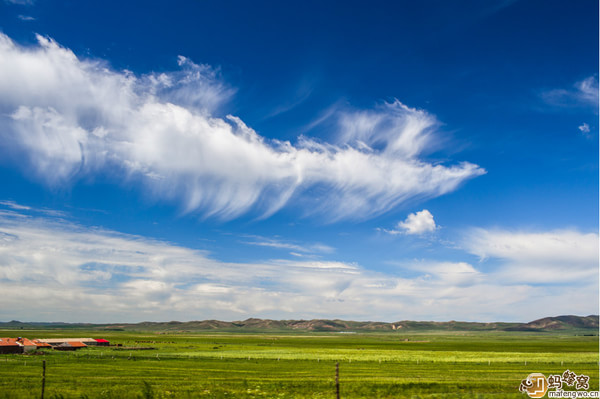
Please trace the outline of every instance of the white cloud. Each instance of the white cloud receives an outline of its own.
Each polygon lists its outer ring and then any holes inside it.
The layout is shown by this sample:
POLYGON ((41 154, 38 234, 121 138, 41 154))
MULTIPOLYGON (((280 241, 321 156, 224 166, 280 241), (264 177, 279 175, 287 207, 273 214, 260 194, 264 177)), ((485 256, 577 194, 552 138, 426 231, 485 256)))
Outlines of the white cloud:
MULTIPOLYGON (((521 274, 515 279, 502 277, 507 273, 485 270, 485 262, 475 266, 465 262, 414 261, 399 263, 398 273, 379 273, 351 263, 332 261, 276 260, 260 262, 235 263, 219 261, 205 252, 139 236, 79 226, 59 218, 27 216, 16 211, 0 212, 0 290, 3 294, 0 320, 119 322, 208 319, 237 320, 252 317, 281 319, 300 318, 333 318, 393 321, 404 319, 432 320, 523 321, 556 314, 589 314, 597 311, 598 271, 585 271, 590 259, 589 253, 563 269, 564 274, 584 271, 585 278, 581 280, 561 280, 567 286, 546 286, 521 274)), ((561 259, 574 251, 569 237, 563 248, 546 256, 541 244, 514 251, 512 241, 505 245, 478 244, 473 246, 488 254, 518 260, 529 257, 533 259, 548 258, 558 254, 561 259)), ((573 235, 573 239, 585 241, 579 249, 587 253, 590 239, 584 235, 573 235)))
POLYGON ((33 0, 3 0, 6 2, 4 3, 10 4, 21 5, 30 6, 34 4, 36 2, 33 0))
POLYGON ((383 213, 408 200, 434 197, 453 191, 465 180, 486 173, 479 166, 465 162, 448 166, 427 162, 421 155, 431 147, 435 118, 425 112, 407 107, 398 101, 371 111, 347 112, 340 117, 338 140, 334 145, 302 136, 297 144, 265 139, 235 116, 216 117, 217 111, 234 92, 219 80, 218 71, 205 65, 198 65, 183 56, 178 61, 181 71, 136 76, 129 72, 114 72, 102 61, 82 60, 50 39, 38 36, 39 46, 30 48, 19 47, 4 35, 0 35, 0 105, 3 146, 22 154, 24 167, 48 185, 55 186, 67 185, 86 176, 102 173, 124 183, 132 180, 141 181, 155 198, 182 204, 185 211, 228 219, 250 212, 267 217, 292 201, 327 220, 362 219, 383 213))
POLYGON ((599 95, 599 84, 597 76, 592 76, 582 80, 584 81, 577 82, 576 87, 578 91, 578 96, 580 100, 588 103, 594 106, 598 107, 599 95))
POLYGON ((28 206, 22 205, 19 204, 14 201, 5 200, 1 200, 0 202, 0 206, 1 205, 11 208, 15 210, 22 210, 20 211, 27 210, 31 210, 32 208, 28 206))
POLYGON ((566 89, 555 89, 546 91, 541 94, 543 100, 547 103, 554 106, 571 108, 572 107, 583 107, 590 108, 597 113, 599 101, 599 84, 596 74, 576 83, 575 83, 572 88, 566 89))
POLYGON ((320 253, 322 254, 335 252, 335 249, 327 245, 319 243, 303 244, 288 242, 278 239, 264 237, 252 235, 245 237, 250 239, 242 242, 245 244, 266 247, 296 251, 296 257, 298 254, 297 252, 308 254, 316 254, 320 253))
POLYGON ((398 223, 398 227, 406 231, 407 234, 422 234, 428 232, 432 232, 436 230, 436 225, 432 214, 428 210, 424 209, 424 210, 409 215, 405 221, 398 223))
POLYGON ((590 128, 588 124, 586 123, 584 123, 577 128, 584 134, 586 134, 590 132, 590 128))
POLYGON ((516 282, 534 284, 553 284, 578 283, 582 285, 590 284, 590 281, 597 283, 598 277, 599 250, 598 237, 596 233, 582 233, 575 231, 567 230, 547 232, 515 232, 498 230, 490 231, 482 229, 474 229, 468 235, 464 242, 465 248, 483 260, 490 258, 500 260, 501 266, 493 273, 499 278, 508 282, 516 282))
POLYGON ((578 127, 579 130, 583 136, 587 138, 591 138, 591 131, 590 126, 586 123, 584 123, 578 127))
POLYGON ((398 222, 397 226, 398 230, 383 230, 390 234, 401 234, 401 233, 413 235, 421 235, 427 233, 434 232, 437 228, 437 227, 432 214, 427 209, 414 213, 409 214, 405 221, 398 222))
POLYGON ((23 21, 33 21, 37 19, 31 16, 25 15, 18 15, 18 18, 23 21))
POLYGON ((135 319, 171 319, 175 313, 180 318, 216 317, 232 319, 261 311, 277 312, 281 303, 294 311, 301 311, 302 307, 294 307, 286 303, 300 300, 303 304, 333 296, 347 285, 351 275, 357 273, 357 267, 336 262, 293 262, 275 261, 259 264, 246 263, 242 264, 220 262, 211 258, 203 252, 141 237, 121 234, 112 231, 84 229, 79 226, 48 218, 34 218, 8 212, 0 216, 0 290, 8 295, 0 313, 0 319, 12 314, 18 308, 21 315, 30 318, 64 317, 71 320, 89 319, 84 310, 95 305, 108 310, 97 314, 93 318, 107 320, 115 317, 120 320, 135 319), (41 299, 48 307, 38 306, 41 299), (319 280, 319 287, 309 284, 319 280), (30 297, 27 291, 36 291, 30 297))
POLYGON ((388 154, 394 154, 406 158, 413 158, 420 154, 430 144, 431 129, 438 123, 435 119, 424 111, 411 108, 396 100, 394 103, 385 103, 376 110, 360 111, 342 113, 340 117, 341 131, 338 139, 339 143, 358 143, 368 149, 380 147, 388 154))
POLYGON ((462 286, 471 286, 484 281, 484 275, 469 264, 465 262, 443 262, 421 261, 415 261, 405 264, 399 264, 400 267, 421 273, 423 279, 429 280, 433 280, 447 287, 462 286))

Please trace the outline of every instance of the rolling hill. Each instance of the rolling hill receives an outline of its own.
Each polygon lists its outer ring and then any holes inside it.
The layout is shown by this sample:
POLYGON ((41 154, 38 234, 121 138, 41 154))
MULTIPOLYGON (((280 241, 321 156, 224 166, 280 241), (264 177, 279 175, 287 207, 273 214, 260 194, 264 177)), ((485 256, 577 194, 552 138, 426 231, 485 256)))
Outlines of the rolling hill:
POLYGON ((423 321, 411 321, 405 320, 392 323, 382 322, 365 322, 321 319, 303 320, 278 320, 251 318, 241 321, 230 322, 215 320, 194 321, 182 322, 177 321, 163 322, 117 323, 105 324, 49 322, 24 322, 18 321, 0 322, 0 329, 12 330, 19 329, 27 330, 38 329, 104 330, 175 332, 213 331, 234 332, 378 332, 463 331, 564 331, 569 331, 590 334, 597 334, 599 327, 599 315, 582 316, 566 315, 562 316, 543 318, 526 323, 513 323, 501 322, 487 323, 452 321, 445 322, 423 321))

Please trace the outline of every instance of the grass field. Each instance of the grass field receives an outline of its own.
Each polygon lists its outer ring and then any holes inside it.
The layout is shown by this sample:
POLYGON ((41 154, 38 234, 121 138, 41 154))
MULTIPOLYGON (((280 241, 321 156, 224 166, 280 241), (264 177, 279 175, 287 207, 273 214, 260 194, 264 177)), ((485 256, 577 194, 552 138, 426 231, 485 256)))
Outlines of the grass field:
POLYGON ((590 376, 590 390, 598 390, 598 337, 568 334, 511 332, 397 333, 346 334, 332 333, 271 334, 187 333, 160 334, 155 333, 68 331, 5 331, 0 330, 0 336, 24 336, 30 338, 46 338, 70 336, 105 338, 124 347, 92 347, 73 352, 46 351, 44 355, 0 355, 0 398, 39 398, 41 394, 42 361, 46 360, 45 398, 335 398, 335 364, 339 362, 340 393, 342 398, 528 398, 517 390, 520 383, 529 373, 562 374, 566 369, 590 376), (155 349, 138 350, 141 346, 155 349))

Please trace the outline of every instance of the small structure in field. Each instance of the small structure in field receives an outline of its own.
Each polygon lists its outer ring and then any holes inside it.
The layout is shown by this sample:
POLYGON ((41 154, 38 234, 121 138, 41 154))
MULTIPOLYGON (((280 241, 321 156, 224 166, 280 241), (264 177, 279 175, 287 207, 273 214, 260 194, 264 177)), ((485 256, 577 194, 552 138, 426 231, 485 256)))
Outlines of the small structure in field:
POLYGON ((95 339, 97 347, 98 346, 110 346, 110 342, 108 340, 104 339, 95 339))

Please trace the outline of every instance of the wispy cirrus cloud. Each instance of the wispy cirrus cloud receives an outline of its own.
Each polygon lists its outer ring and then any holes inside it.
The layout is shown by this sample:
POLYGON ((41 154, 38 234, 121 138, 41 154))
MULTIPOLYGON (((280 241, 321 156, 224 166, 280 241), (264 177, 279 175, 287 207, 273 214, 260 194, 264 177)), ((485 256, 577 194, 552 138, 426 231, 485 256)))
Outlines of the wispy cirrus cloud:
POLYGON ((35 4, 35 0, 4 0, 5 3, 10 4, 19 5, 30 6, 34 4, 35 4))
POLYGON ((44 208, 36 208, 20 204, 14 201, 10 200, 0 200, 0 205, 20 212, 26 212, 35 215, 41 214, 46 216, 57 217, 62 217, 66 216, 65 212, 44 208))
POLYGON ((246 240, 242 241, 243 244, 287 250, 308 254, 329 254, 335 252, 335 248, 329 246, 324 244, 318 243, 300 244, 275 238, 271 238, 253 235, 246 236, 246 240))
POLYGON ((269 119, 286 113, 303 104, 309 99, 313 92, 316 85, 316 78, 308 76, 301 80, 286 98, 266 114, 263 119, 269 119))
POLYGON ((198 65, 183 56, 178 59, 180 71, 139 76, 126 71, 114 71, 103 61, 79 59, 73 52, 40 35, 36 47, 21 47, 5 35, 0 35, 0 109, 4 115, 0 119, 5 147, 22 155, 24 168, 50 186, 68 185, 86 176, 105 174, 120 182, 139 181, 155 198, 181 204, 185 211, 230 220, 248 212, 265 218, 292 203, 328 221, 369 218, 386 212, 405 201, 439 196, 452 191, 467 180, 485 173, 479 166, 466 162, 450 165, 428 162, 423 155, 433 144, 435 118, 424 111, 412 109, 397 101, 383 105, 374 110, 346 112, 336 126, 338 140, 333 144, 302 136, 296 144, 263 138, 236 116, 218 117, 218 110, 235 92, 220 80, 218 71, 206 65, 198 65))
POLYGON ((548 90, 541 93, 541 97, 543 101, 552 106, 566 108, 588 108, 596 113, 598 112, 599 96, 599 84, 597 75, 593 75, 575 83, 572 87, 548 90))
POLYGON ((2 205, 10 208, 16 210, 21 210, 19 211, 25 210, 29 210, 33 209, 31 207, 19 204, 14 201, 6 200, 2 200, 1 202, 0 200, 0 205, 2 205))

